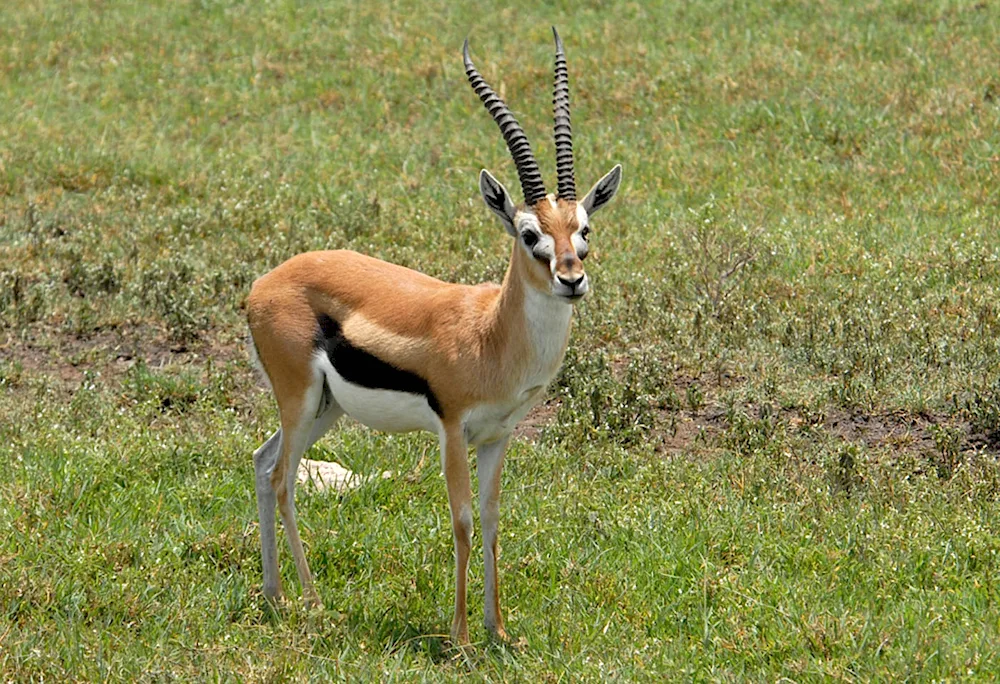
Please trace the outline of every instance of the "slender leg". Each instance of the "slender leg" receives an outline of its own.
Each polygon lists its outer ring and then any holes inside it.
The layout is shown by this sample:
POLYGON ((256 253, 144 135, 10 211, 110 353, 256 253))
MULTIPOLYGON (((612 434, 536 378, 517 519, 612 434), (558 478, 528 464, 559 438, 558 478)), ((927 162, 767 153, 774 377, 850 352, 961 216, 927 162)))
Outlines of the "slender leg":
MULTIPOLYGON (((277 465, 281 450, 282 429, 278 429, 254 454, 255 480, 260 525, 263 574, 263 594, 270 599, 281 598, 282 592, 277 561, 277 550, 275 516, 277 500, 276 492, 281 486, 276 487, 272 485, 272 476, 277 465)), ((294 495, 295 477, 302 454, 329 430, 343 414, 342 409, 334 402, 319 416, 313 422, 306 447, 287 469, 285 486, 294 518, 294 495)))
POLYGON ((303 599, 307 608, 322 607, 312 579, 297 526, 294 499, 295 475, 300 459, 312 442, 317 420, 316 415, 322 391, 322 382, 318 377, 316 382, 307 390, 306 395, 298 405, 293 407, 286 403, 281 406, 282 435, 280 453, 277 464, 270 477, 270 482, 276 494, 277 505, 293 556, 302 589, 303 599))
POLYGON ((257 499, 260 530, 263 573, 263 592, 265 597, 273 600, 281 597, 282 592, 277 562, 277 551, 275 521, 276 495, 271 483, 271 475, 275 468, 281 447, 281 430, 279 429, 259 448, 254 452, 255 484, 257 499))
POLYGON ((480 524, 482 528, 483 542, 485 598, 484 604, 485 628, 500 640, 507 640, 503 619, 500 608, 497 566, 497 541, 499 517, 499 501, 501 485, 501 475, 506 447, 509 439, 509 435, 503 439, 477 447, 477 471, 479 483, 480 524))
POLYGON ((469 636, 467 612, 467 575, 471 545, 472 529, 471 494, 470 475, 468 465, 468 447, 460 425, 445 426, 441 445, 443 462, 453 528, 456 563, 456 581, 455 610, 451 630, 451 638, 456 645, 464 645, 469 643, 469 636))

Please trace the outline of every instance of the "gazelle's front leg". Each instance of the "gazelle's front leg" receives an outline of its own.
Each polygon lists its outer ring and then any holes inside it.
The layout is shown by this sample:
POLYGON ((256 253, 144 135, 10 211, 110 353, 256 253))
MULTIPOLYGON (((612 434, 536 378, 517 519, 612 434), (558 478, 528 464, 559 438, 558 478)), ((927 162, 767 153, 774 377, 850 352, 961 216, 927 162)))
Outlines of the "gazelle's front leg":
POLYGON ((477 447, 477 471, 479 483, 480 524, 482 529, 483 543, 485 596, 484 607, 484 621, 486 629, 503 641, 507 639, 500 607, 497 568, 497 541, 499 517, 499 501, 501 485, 501 474, 506 446, 509 439, 509 435, 500 440, 477 447))
POLYGON ((441 444, 442 458, 448 494, 454 538, 456 565, 456 581, 455 610, 450 633, 453 641, 456 645, 469 644, 469 635, 467 613, 467 574, 470 554, 472 533, 471 492, 467 442, 460 424, 455 424, 444 427, 441 444))

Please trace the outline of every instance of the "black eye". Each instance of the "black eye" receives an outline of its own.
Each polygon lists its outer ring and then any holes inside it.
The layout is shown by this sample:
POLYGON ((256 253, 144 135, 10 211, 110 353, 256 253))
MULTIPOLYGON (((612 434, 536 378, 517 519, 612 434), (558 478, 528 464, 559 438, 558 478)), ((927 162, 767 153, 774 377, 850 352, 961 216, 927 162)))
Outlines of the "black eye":
POLYGON ((538 237, 537 234, 531 231, 524 231, 521 236, 524 243, 529 249, 533 247, 538 241, 538 237))
POLYGON ((589 226, 585 226, 581 231, 580 233, 581 237, 585 240, 589 240, 590 229, 589 226))

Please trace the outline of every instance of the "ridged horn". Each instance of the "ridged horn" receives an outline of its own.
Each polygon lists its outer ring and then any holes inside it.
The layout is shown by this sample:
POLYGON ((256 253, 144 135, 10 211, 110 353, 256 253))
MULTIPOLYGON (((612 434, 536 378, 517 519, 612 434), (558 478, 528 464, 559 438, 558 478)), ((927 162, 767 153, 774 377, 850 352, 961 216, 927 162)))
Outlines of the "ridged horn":
POLYGON ((570 110, 568 72, 563 44, 555 26, 552 27, 556 45, 554 88, 553 95, 554 127, 557 167, 557 187, 558 197, 568 200, 576 200, 576 193, 573 163, 573 149, 570 110))
POLYGON ((470 57, 468 38, 463 45, 463 56, 466 73, 470 84, 499 127, 516 166, 526 205, 532 206, 547 195, 540 171, 525 133, 505 103, 490 87, 476 69, 470 57))

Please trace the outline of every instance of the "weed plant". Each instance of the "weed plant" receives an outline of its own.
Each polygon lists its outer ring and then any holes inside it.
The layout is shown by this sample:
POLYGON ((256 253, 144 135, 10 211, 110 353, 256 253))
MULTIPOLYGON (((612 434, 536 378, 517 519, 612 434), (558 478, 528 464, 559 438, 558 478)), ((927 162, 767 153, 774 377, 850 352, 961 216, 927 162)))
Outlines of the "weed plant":
MULTIPOLYGON (((462 2, 53 2, 14 0, 0 8, 0 468, 0 674, 4 680, 330 679, 635 680, 988 680, 998 671, 1000 351, 1000 76, 1000 5, 970 0, 860 2, 516 3, 499 8, 462 2), (347 424, 314 447, 312 458, 334 459, 364 475, 394 471, 343 495, 300 490, 298 517, 326 612, 308 615, 294 599, 275 611, 262 598, 251 453, 277 427, 275 409, 246 361, 243 301, 254 278, 304 249, 351 248, 458 283, 502 279, 510 244, 476 194, 476 173, 484 166, 517 187, 504 144, 465 81, 458 52, 466 35, 483 73, 509 101, 533 143, 545 177, 553 180, 550 23, 559 26, 569 56, 579 182, 585 186, 614 161, 626 168, 620 197, 595 219, 589 270, 594 291, 578 308, 567 361, 545 402, 513 441, 504 475, 500 558, 504 609, 516 647, 488 643, 479 627, 471 653, 453 651, 445 638, 454 575, 446 496, 430 436, 378 434, 347 424)), ((482 615, 479 562, 471 567, 470 616, 482 615)), ((290 596, 298 596, 291 556, 281 544, 282 574, 290 596)))

